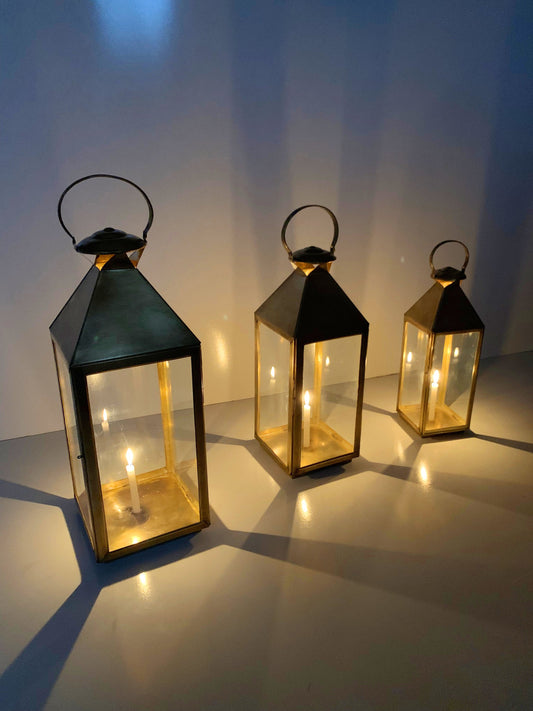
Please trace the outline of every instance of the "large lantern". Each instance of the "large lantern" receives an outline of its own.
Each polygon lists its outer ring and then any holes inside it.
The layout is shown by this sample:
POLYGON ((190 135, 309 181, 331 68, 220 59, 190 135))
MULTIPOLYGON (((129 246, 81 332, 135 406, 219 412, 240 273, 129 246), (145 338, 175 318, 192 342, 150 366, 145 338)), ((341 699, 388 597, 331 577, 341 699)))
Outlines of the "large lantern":
POLYGON ((291 476, 298 476, 318 468, 349 461, 359 454, 364 376, 369 324, 329 273, 338 236, 338 224, 335 215, 329 209, 319 205, 305 205, 293 211, 286 219, 281 232, 282 241, 295 270, 255 313, 256 365, 255 409, 255 436, 260 443, 291 476), (329 251, 314 247, 308 247, 293 253, 287 245, 285 234, 289 222, 299 211, 311 207, 323 208, 330 215, 334 228, 333 240, 329 251))
POLYGON ((80 253, 96 255, 95 262, 50 327, 57 370, 75 496, 98 561, 107 561, 172 538, 197 531, 209 524, 200 342, 136 268, 153 218, 152 206, 146 194, 130 180, 98 173, 75 181, 62 194, 58 207, 59 221, 80 253), (137 188, 145 198, 149 209, 149 219, 141 238, 107 226, 78 243, 62 221, 61 207, 65 194, 81 181, 98 177, 117 178, 137 188))
POLYGON ((425 436, 465 430, 469 428, 484 327, 482 322, 460 286, 460 281, 466 278, 465 270, 469 260, 469 252, 464 244, 456 240, 445 240, 434 247, 430 255, 431 276, 437 281, 405 314, 401 366, 397 405, 397 411, 420 435, 425 436), (466 256, 463 266, 460 270, 450 267, 434 269, 433 257, 437 249, 446 243, 457 243, 463 246, 466 256))

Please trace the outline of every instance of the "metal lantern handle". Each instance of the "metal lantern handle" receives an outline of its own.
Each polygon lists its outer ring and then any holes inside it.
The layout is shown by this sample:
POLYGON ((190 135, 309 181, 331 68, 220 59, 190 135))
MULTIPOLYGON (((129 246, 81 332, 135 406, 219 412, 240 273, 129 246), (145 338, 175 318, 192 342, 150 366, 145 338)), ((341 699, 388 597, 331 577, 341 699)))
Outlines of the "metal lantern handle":
POLYGON ((433 257, 438 248, 447 243, 456 243, 462 245, 465 251, 465 260, 460 271, 464 272, 468 264, 470 255, 467 246, 462 242, 458 240, 444 240, 437 244, 432 250, 429 257, 429 261, 432 272, 433 275, 436 271, 433 263, 433 257))
POLYGON ((328 208, 322 205, 316 204, 310 204, 301 206, 290 213, 283 224, 281 232, 281 241, 289 256, 289 259, 292 259, 292 251, 287 244, 285 236, 286 230, 289 223, 294 216, 301 211, 307 208, 316 207, 323 209, 329 214, 333 223, 334 231, 333 239, 330 248, 330 254, 333 256, 339 233, 339 227, 337 219, 334 213, 328 208))
POLYGON ((63 220, 61 210, 62 203, 67 193, 76 185, 86 180, 94 178, 112 178, 129 184, 136 188, 142 195, 146 201, 149 211, 149 218, 147 223, 143 230, 143 238, 146 243, 147 239, 147 234, 152 225, 154 213, 152 204, 146 193, 136 184, 130 180, 119 176, 107 174, 92 174, 79 179, 70 184, 63 192, 59 200, 57 211, 58 211, 58 218, 62 227, 71 239, 74 245, 76 245, 76 241, 73 235, 67 228, 63 220))

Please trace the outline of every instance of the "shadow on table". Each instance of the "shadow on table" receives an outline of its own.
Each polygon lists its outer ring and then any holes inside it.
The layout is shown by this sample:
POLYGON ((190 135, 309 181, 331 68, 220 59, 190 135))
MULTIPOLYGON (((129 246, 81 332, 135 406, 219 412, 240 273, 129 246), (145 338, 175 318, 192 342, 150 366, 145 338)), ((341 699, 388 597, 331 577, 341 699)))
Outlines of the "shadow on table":
MULTIPOLYGON (((207 435, 208 443, 244 447, 279 485, 279 491, 254 531, 232 531, 212 512, 213 526, 201 533, 174 540, 107 564, 96 563, 74 500, 58 496, 23 485, 0 480, 0 497, 57 507, 62 513, 71 539, 81 575, 80 584, 8 667, 0 679, 0 707, 3 711, 24 710, 38 711, 43 708, 100 593, 104 588, 222 545, 226 545, 389 592, 420 600, 472 616, 527 630, 533 629, 533 623, 525 570, 511 566, 504 568, 436 555, 414 554, 346 544, 303 539, 263 533, 259 530, 270 517, 284 530, 290 530, 300 494, 325 483, 374 472, 412 483, 433 487, 456 495, 529 515, 533 513, 529 486, 524 485, 432 471, 431 482, 421 479, 410 464, 394 463, 389 465, 358 458, 348 465, 330 467, 292 481, 264 451, 255 440, 244 440, 211 433, 207 435)), ((462 437, 474 437, 499 445, 532 451, 528 443, 465 432, 462 437)), ((413 463, 420 449, 436 440, 416 438, 404 453, 404 460, 413 463)))

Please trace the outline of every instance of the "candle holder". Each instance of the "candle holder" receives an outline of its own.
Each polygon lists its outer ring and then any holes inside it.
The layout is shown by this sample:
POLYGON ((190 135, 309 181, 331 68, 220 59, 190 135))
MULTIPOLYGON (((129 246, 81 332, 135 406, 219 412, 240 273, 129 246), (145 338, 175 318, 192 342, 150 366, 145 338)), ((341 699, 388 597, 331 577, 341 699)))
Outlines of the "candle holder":
POLYGON ((281 233, 281 241, 294 268, 293 272, 255 313, 256 364, 255 401, 255 438, 290 476, 295 477, 326 466, 347 462, 359 454, 364 376, 369 324, 330 274, 339 229, 337 220, 331 209, 318 205, 305 205, 293 211, 284 222, 281 233), (285 237, 288 224, 297 213, 313 206, 327 211, 333 223, 334 235, 329 251, 312 246, 293 253, 287 244, 285 237))
POLYGON ((461 288, 460 281, 466 278, 465 270, 469 260, 468 247, 458 240, 446 240, 434 246, 429 258, 432 277, 436 283, 405 313, 401 365, 397 404, 397 410, 401 417, 422 436, 428 436, 465 430, 470 424, 478 367, 484 330, 484 325, 461 288), (433 259, 436 251, 447 242, 461 244, 465 251, 465 260, 461 269, 450 267, 435 269, 433 259))
POLYGON ((95 262, 50 327, 58 377, 75 498, 98 561, 107 561, 173 538, 197 531, 209 524, 200 342, 136 268, 147 242, 147 234, 153 221, 153 209, 147 194, 134 183, 118 176, 95 174, 77 180, 62 193, 58 206, 59 221, 79 253, 95 255, 95 262), (91 178, 112 178, 130 184, 140 192, 148 204, 149 218, 141 238, 110 227, 98 231, 78 243, 63 222, 61 207, 66 194, 76 185, 91 178))

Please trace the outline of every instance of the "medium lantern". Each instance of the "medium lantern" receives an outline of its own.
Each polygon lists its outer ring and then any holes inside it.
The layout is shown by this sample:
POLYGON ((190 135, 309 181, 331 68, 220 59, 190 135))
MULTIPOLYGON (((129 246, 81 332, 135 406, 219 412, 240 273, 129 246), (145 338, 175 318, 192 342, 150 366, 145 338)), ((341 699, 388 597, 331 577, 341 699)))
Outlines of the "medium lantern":
POLYGON ((98 561, 107 561, 172 538, 197 531, 209 524, 200 342, 136 268, 153 219, 153 209, 147 195, 134 183, 118 176, 98 174, 81 178, 70 185, 61 196, 58 207, 59 220, 79 253, 96 255, 95 262, 50 327, 58 377, 75 496, 98 561), (78 243, 62 221, 61 206, 66 193, 81 181, 98 177, 115 178, 136 187, 148 203, 149 219, 141 238, 110 227, 98 231, 78 243))
POLYGON ((464 244, 456 240, 445 240, 434 247, 430 255, 431 276, 436 282, 405 314, 401 367, 397 405, 397 411, 420 435, 425 436, 465 430, 470 424, 478 366, 484 329, 482 322, 460 286, 460 281, 466 278, 465 270, 469 260, 469 252, 464 244), (433 259, 436 250, 446 243, 458 243, 464 248, 466 257, 461 270, 451 267, 435 269, 433 259))
POLYGON ((338 222, 332 211, 320 205, 305 205, 293 211, 286 219, 281 232, 281 239, 295 270, 255 313, 256 365, 255 409, 255 437, 273 458, 293 477, 330 465, 347 462, 359 454, 364 376, 369 324, 329 273, 338 236, 338 222), (300 211, 312 207, 324 208, 333 221, 334 235, 329 251, 311 246, 293 253, 287 245, 285 234, 290 220, 300 211))

